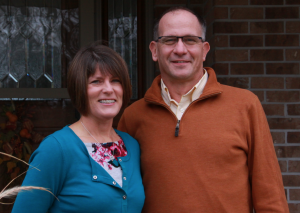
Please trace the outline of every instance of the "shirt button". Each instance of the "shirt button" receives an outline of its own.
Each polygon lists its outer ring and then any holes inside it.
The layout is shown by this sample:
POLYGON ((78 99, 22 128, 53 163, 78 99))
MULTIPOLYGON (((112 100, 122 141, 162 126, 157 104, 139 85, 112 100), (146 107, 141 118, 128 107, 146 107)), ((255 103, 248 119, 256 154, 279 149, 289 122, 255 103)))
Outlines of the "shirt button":
POLYGON ((97 178, 96 174, 95 176, 94 174, 93 179, 96 180, 97 178))
POLYGON ((184 110, 183 107, 182 109, 181 107, 180 112, 182 112, 183 114, 184 110))
POLYGON ((122 159, 119 159, 119 162, 122 162, 122 159))
POLYGON ((116 185, 116 183, 117 182, 113 181, 113 185, 116 185))
POLYGON ((123 177, 124 180, 126 180, 126 177, 123 177))
POLYGON ((126 195, 123 195, 123 199, 125 200, 127 198, 126 195))

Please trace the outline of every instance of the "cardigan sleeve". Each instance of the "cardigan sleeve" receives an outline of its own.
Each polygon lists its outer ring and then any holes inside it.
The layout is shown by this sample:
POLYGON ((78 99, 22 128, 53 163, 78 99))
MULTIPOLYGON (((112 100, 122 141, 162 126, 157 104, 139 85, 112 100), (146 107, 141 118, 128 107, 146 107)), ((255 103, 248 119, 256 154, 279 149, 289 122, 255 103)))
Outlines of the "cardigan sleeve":
POLYGON ((250 179, 250 183, 252 187, 252 199, 254 208, 257 213, 287 213, 289 212, 284 190, 281 173, 275 152, 273 142, 267 120, 263 109, 258 99, 256 99, 250 107, 248 112, 249 123, 248 144, 249 148, 248 159, 248 164, 250 179))
POLYGON ((31 167, 29 167, 24 180, 22 186, 32 186, 43 187, 51 191, 54 195, 48 192, 40 190, 23 191, 19 192, 17 197, 13 208, 12 213, 46 213, 56 200, 56 196, 59 194, 63 184, 63 181, 65 177, 63 172, 66 168, 64 161, 63 152, 60 143, 56 140, 54 136, 49 136, 41 143, 39 147, 32 155, 30 159, 29 164, 39 169, 40 171, 31 167))

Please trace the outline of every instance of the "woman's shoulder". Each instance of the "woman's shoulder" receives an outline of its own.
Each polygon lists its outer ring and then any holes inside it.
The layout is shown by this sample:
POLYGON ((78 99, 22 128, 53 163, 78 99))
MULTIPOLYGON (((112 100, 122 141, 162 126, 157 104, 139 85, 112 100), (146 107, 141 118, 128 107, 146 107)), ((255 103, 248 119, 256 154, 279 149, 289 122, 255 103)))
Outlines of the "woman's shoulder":
POLYGON ((58 150, 64 151, 68 146, 69 148, 71 143, 74 143, 74 140, 78 140, 78 138, 76 138, 76 136, 68 126, 65 126, 65 127, 45 137, 41 143, 38 148, 38 150, 45 149, 55 151, 60 151, 58 150))

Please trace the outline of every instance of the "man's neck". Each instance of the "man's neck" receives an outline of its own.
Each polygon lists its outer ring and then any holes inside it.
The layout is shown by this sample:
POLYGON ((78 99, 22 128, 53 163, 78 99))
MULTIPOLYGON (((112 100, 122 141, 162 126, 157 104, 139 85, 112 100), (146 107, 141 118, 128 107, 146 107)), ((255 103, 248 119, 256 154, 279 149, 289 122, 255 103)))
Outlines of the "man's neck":
POLYGON ((201 75, 201 76, 191 81, 183 81, 173 80, 173 81, 163 77, 162 75, 162 79, 164 83, 168 89, 170 96, 173 99, 177 102, 179 103, 181 99, 181 97, 190 91, 200 80, 203 76, 203 71, 201 75))

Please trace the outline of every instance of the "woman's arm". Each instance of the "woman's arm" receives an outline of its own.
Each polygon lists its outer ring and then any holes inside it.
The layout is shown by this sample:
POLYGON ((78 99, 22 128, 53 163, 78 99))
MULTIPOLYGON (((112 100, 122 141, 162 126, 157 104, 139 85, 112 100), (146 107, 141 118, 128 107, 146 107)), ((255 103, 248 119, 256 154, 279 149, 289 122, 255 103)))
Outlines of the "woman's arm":
POLYGON ((40 190, 25 191, 21 191, 18 195, 13 208, 12 213, 46 213, 50 209, 54 202, 56 202, 62 187, 64 178, 64 158, 62 149, 60 143, 53 136, 49 136, 41 143, 39 147, 32 155, 29 162, 31 165, 39 169, 40 171, 31 167, 29 167, 28 171, 24 180, 22 186, 32 186, 43 187, 51 191, 54 195, 48 192, 40 190))

